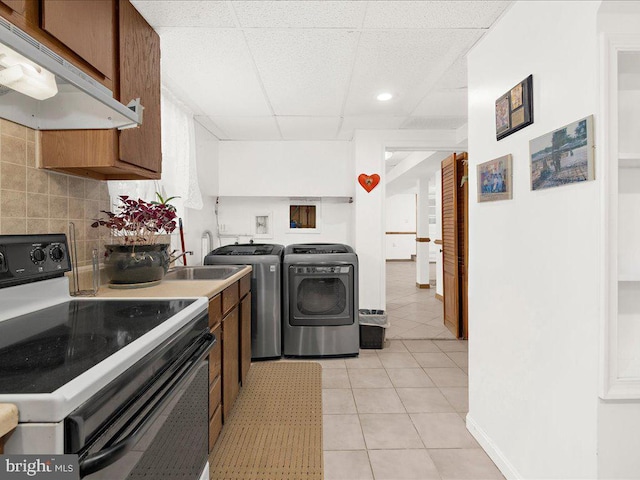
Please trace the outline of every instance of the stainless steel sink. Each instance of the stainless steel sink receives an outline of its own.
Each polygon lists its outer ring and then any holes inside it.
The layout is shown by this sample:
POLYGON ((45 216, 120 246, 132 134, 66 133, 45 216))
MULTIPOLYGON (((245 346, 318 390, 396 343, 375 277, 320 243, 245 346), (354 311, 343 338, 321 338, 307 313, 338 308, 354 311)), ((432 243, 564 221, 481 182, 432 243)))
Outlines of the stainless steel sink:
POLYGON ((242 270, 245 266, 181 266, 170 269, 163 278, 165 280, 223 280, 232 276, 242 270))

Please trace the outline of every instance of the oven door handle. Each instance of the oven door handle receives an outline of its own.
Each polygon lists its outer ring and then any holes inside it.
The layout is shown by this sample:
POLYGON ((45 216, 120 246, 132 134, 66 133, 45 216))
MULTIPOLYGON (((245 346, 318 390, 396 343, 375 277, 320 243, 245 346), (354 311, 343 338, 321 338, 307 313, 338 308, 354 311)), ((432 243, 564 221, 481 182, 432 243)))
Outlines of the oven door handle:
POLYGON ((79 462, 80 478, 105 468, 118 460, 128 452, 139 440, 151 424, 157 418, 171 398, 189 379, 196 370, 201 360, 203 360, 216 342, 215 336, 208 332, 203 335, 200 345, 190 358, 180 369, 177 378, 170 387, 153 400, 154 404, 150 411, 145 414, 126 437, 111 446, 89 455, 79 462))

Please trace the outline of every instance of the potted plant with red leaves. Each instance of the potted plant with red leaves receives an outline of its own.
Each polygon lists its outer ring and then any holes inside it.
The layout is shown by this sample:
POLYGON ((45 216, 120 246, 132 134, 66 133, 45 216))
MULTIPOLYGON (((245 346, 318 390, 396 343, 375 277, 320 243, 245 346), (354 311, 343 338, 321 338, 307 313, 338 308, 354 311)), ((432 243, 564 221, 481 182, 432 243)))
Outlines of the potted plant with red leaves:
POLYGON ((92 228, 105 227, 111 230, 113 239, 116 243, 105 245, 105 270, 112 286, 134 284, 141 286, 155 283, 162 279, 168 269, 170 261, 169 244, 164 240, 166 235, 171 234, 177 226, 177 216, 175 207, 169 203, 174 197, 165 199, 156 192, 157 200, 149 202, 124 196, 119 197, 121 205, 116 213, 109 211, 102 211, 107 218, 95 219, 92 228))

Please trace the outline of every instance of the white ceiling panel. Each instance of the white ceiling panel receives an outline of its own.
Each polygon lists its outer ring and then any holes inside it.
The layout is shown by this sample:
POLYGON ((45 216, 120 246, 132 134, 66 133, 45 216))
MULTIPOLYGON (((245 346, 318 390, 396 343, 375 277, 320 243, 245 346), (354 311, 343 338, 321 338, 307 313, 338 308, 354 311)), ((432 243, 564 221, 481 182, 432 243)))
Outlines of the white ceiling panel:
POLYGON ((329 29, 315 30, 277 30, 257 29, 245 31, 247 40, 268 98, 276 115, 303 115, 336 116, 341 114, 342 106, 347 88, 357 44, 358 33, 350 31, 329 29))
POLYGON ((199 105, 200 109, 208 115, 252 116, 272 114, 264 96, 241 31, 225 29, 208 29, 172 28, 164 27, 158 29, 161 39, 162 61, 162 73, 170 78, 172 82, 180 85, 188 97, 187 102, 199 105))
POLYGON ((401 1, 394 0, 392 1, 369 1, 365 19, 364 28, 373 28, 420 29, 431 28, 438 29, 489 28, 501 14, 510 2, 500 1, 401 1))
POLYGON ((332 140, 336 139, 336 135, 341 121, 340 117, 311 117, 289 116, 278 116, 276 119, 279 125, 282 136, 285 140, 332 140))
POLYGON ((199 123, 207 130, 219 139, 222 140, 227 140, 231 139, 229 135, 225 132, 215 123, 213 121, 210 117, 204 116, 195 115, 194 120, 199 123))
POLYGON ((436 89, 457 89, 466 88, 467 84, 467 66, 466 55, 465 55, 458 58, 446 71, 434 87, 436 89))
POLYGON ((429 94, 422 100, 413 113, 414 116, 459 116, 466 117, 468 109, 468 97, 466 88, 458 90, 440 90, 429 94))
POLYGON ((442 76, 451 64, 466 52, 483 33, 478 30, 388 30, 362 32, 345 111, 345 115, 409 115, 429 90, 442 76), (374 99, 381 91, 388 91, 394 95, 393 99, 387 102, 379 102, 374 99))
POLYGON ((230 139, 237 140, 282 140, 278 126, 274 117, 210 117, 209 119, 220 129, 226 133, 230 139))
POLYGON ((183 1, 169 0, 132 0, 132 3, 152 27, 196 27, 219 28, 231 28, 236 26, 228 2, 224 1, 196 0, 183 1))
POLYGON ((343 120, 338 137, 342 140, 351 140, 353 137, 355 129, 384 130, 386 129, 391 130, 398 129, 403 124, 407 117, 403 116, 399 117, 393 116, 378 115, 380 116, 348 116, 343 118, 343 120))
POLYGON ((361 28, 368 2, 348 1, 340 0, 340 1, 238 1, 232 2, 240 26, 252 28, 361 28))
POLYGON ((422 117, 410 117, 402 124, 401 129, 420 130, 449 130, 456 129, 462 126, 466 123, 467 119, 466 115, 464 116, 444 116, 422 117))

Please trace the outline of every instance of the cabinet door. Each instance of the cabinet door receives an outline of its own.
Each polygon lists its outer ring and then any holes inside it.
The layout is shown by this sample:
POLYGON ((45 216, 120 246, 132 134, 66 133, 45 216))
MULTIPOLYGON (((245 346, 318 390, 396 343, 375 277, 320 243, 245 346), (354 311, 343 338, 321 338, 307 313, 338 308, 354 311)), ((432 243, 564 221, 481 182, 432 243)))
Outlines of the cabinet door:
POLYGON ((26 0, 2 0, 0 3, 1 4, 6 6, 16 13, 20 15, 24 15, 26 10, 26 0))
POLYGON ((162 160, 161 147, 160 77, 160 44, 158 35, 130 3, 129 0, 120 0, 119 6, 120 48, 120 101, 125 104, 139 97, 144 108, 142 125, 138 128, 127 129, 120 132, 120 160, 144 168, 153 172, 160 172, 162 160))
POLYGON ((114 0, 42 0, 41 25, 43 29, 69 48, 93 67, 105 77, 110 79, 114 79, 116 43, 115 8, 114 0))
POLYGON ((243 386, 250 368, 251 362, 251 293, 248 293, 241 302, 240 307, 240 346, 241 364, 240 368, 241 372, 241 381, 243 386))
POLYGON ((239 391, 239 308, 235 307, 223 320, 222 325, 222 358, 223 380, 222 388, 223 408, 223 421, 227 420, 239 391))

